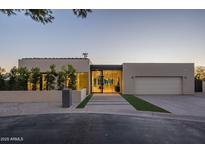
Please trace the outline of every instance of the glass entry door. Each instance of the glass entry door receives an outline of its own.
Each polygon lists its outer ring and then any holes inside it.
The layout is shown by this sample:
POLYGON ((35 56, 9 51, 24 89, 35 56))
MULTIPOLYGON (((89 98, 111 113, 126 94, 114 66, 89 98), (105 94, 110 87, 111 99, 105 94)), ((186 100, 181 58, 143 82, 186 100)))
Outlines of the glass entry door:
POLYGON ((121 70, 101 70, 99 71, 92 71, 92 81, 91 86, 92 84, 92 92, 95 93, 110 93, 121 92, 121 87, 122 89, 121 82, 122 82, 121 77, 121 70))
POLYGON ((102 79, 103 81, 102 71, 92 71, 92 75, 91 73, 92 77, 92 92, 95 93, 99 93, 104 91, 102 91, 103 89, 102 88, 103 84, 102 79))

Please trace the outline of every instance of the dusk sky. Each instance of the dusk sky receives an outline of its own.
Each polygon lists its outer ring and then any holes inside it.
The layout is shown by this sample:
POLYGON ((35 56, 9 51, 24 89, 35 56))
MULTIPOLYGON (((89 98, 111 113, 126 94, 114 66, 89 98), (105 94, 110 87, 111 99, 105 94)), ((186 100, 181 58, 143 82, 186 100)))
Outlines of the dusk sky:
POLYGON ((0 66, 8 70, 13 66, 17 66, 19 58, 42 57, 81 57, 82 52, 88 52, 91 60, 93 64, 121 64, 124 62, 154 62, 159 63, 164 62, 169 63, 169 62, 173 63, 177 62, 181 63, 186 62, 193 62, 197 65, 205 65, 205 10, 95 10, 85 19, 78 18, 74 16, 72 10, 53 10, 55 18, 53 23, 44 25, 40 23, 35 22, 28 17, 21 15, 8 17, 1 13, 0 16, 0 54, 0 66))

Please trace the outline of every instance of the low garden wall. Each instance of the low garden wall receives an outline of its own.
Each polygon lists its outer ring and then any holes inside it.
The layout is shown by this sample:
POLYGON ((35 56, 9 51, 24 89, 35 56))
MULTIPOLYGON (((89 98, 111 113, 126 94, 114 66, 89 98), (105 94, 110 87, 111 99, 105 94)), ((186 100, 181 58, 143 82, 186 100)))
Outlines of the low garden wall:
MULTIPOLYGON (((3 102, 39 102, 56 103, 62 103, 62 91, 58 90, 51 90, 49 91, 0 91, 0 103, 3 102)), ((79 90, 73 90, 72 93, 72 100, 73 104, 80 103, 86 96, 86 89, 83 89, 79 90)))
POLYGON ((73 103, 80 103, 83 99, 84 101, 84 99, 86 96, 86 89, 84 88, 85 89, 77 90, 73 90, 72 93, 72 97, 73 103))
POLYGON ((204 92, 205 94, 205 81, 203 81, 202 84, 202 92, 204 92))

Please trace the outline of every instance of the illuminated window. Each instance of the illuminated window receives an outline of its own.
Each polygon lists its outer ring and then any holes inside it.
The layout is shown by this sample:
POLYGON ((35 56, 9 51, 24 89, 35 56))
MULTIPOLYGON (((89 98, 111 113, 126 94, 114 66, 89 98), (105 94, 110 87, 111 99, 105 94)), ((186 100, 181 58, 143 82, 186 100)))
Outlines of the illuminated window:
MULTIPOLYGON (((32 89, 33 84, 31 82, 31 75, 30 77, 27 84, 27 88, 30 92, 32 89)), ((40 90, 40 81, 37 83, 36 90, 40 90)))
POLYGON ((46 75, 47 74, 42 74, 42 84, 41 82, 42 86, 42 90, 46 90, 46 77, 45 79, 46 75))
POLYGON ((92 92, 102 92, 102 71, 92 71, 92 92))
POLYGON ((77 90, 79 90, 85 88, 86 88, 87 93, 88 91, 89 86, 88 83, 88 73, 86 72, 78 72, 77 75, 77 90))
POLYGON ((121 70, 103 70, 99 71, 92 71, 92 85, 92 92, 102 92, 113 93, 118 92, 118 93, 122 91, 122 84, 121 86, 122 80, 122 74, 121 70))
POLYGON ((27 88, 30 92, 32 89, 32 83, 30 82, 30 78, 27 84, 27 88))
POLYGON ((70 78, 68 76, 65 81, 65 87, 68 88, 69 86, 70 78))

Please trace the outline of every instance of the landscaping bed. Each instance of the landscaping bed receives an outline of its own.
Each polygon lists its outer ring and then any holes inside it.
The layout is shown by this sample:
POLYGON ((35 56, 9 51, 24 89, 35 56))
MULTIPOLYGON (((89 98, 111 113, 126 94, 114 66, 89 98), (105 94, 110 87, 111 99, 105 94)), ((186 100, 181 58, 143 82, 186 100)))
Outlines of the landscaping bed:
POLYGON ((129 95, 123 94, 121 96, 131 104, 136 110, 145 111, 160 112, 162 112, 169 113, 169 112, 163 109, 148 102, 137 97, 133 95, 129 95))
POLYGON ((76 108, 84 108, 87 104, 91 98, 92 96, 92 94, 89 94, 76 108))

